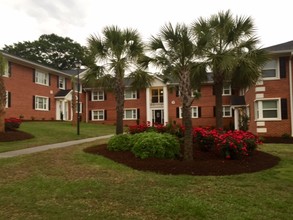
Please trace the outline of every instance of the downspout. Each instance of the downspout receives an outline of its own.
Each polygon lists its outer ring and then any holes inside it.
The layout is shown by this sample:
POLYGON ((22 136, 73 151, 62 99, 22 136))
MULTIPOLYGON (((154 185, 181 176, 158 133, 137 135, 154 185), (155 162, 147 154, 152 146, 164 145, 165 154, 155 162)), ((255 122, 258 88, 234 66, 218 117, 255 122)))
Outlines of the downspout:
POLYGON ((292 51, 289 58, 289 80, 290 96, 290 109, 291 125, 291 137, 293 137, 293 99, 292 101, 293 96, 292 81, 292 59, 293 51, 292 51))

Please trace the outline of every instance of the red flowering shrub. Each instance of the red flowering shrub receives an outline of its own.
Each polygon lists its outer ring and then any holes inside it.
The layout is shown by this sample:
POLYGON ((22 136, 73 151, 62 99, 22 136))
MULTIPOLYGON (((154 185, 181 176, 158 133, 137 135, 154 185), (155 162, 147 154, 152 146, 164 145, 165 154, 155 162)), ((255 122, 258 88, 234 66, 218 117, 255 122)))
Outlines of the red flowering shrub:
POLYGON ((199 148, 203 151, 209 151, 213 149, 215 145, 216 141, 216 140, 218 137, 218 133, 216 129, 204 128, 198 127, 193 129, 193 142, 198 144, 199 148))
POLYGON ((137 125, 129 126, 128 129, 128 133, 132 134, 141 133, 147 131, 148 128, 150 128, 150 123, 148 122, 149 123, 145 123, 137 125))
POLYGON ((21 119, 15 118, 7 118, 9 119, 5 119, 5 130, 13 130, 19 128, 21 123, 22 123, 21 119))

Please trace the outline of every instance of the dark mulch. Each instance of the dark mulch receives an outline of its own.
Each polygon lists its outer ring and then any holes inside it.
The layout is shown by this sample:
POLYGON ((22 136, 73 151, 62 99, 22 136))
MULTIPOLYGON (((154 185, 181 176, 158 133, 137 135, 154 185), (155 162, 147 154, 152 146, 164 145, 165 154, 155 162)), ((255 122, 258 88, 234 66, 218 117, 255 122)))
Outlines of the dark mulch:
POLYGON ((28 133, 22 131, 16 130, 7 130, 6 132, 2 133, 0 133, 0 142, 6 142, 17 141, 33 138, 34 136, 28 133))
POLYGON ((151 158, 143 160, 135 157, 131 152, 115 152, 107 150, 107 145, 100 145, 84 149, 85 152, 104 156, 116 162, 120 163, 137 170, 154 172, 162 174, 171 174, 176 175, 180 174, 195 175, 205 176, 210 175, 218 176, 225 175, 231 175, 245 173, 250 173, 268 169, 278 164, 280 160, 278 157, 269 154, 261 151, 255 151, 252 156, 248 156, 238 160, 229 160, 223 159, 212 153, 195 150, 194 161, 171 160, 151 158))
POLYGON ((263 137, 263 143, 280 143, 293 144, 293 138, 291 137, 286 138, 280 137, 263 137))

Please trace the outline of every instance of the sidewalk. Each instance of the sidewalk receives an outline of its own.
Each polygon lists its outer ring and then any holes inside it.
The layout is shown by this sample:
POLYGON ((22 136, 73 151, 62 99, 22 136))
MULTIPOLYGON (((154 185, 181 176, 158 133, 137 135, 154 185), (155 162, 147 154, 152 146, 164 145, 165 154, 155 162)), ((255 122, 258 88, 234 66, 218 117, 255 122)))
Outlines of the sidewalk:
POLYGON ((101 139, 109 138, 114 135, 110 134, 112 135, 107 135, 103 136, 90 138, 78 140, 70 141, 66 142, 58 143, 53 144, 45 145, 34 147, 18 150, 1 153, 0 154, 0 159, 3 158, 8 158, 17 156, 22 155, 34 153, 44 151, 51 149, 53 149, 67 147, 79 144, 90 142, 101 139))

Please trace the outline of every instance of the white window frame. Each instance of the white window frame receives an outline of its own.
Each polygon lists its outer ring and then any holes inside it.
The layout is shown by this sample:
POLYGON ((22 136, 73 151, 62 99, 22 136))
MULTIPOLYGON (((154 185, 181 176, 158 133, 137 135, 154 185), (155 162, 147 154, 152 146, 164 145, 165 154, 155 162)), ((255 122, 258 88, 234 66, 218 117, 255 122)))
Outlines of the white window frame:
MULTIPOLYGON (((255 115, 255 121, 277 121, 281 120, 281 99, 279 98, 270 98, 268 99, 258 99, 254 101, 255 115), (268 110, 270 109, 263 109, 263 102, 266 101, 277 101, 277 110, 276 108, 277 113, 277 117, 273 118, 264 118, 263 116, 263 112, 264 110, 268 110)), ((272 109, 271 110, 275 110, 273 109, 272 109)))
POLYGON ((124 113, 123 118, 125 120, 136 120, 137 118, 137 109, 135 108, 130 108, 128 109, 124 109, 124 113), (128 111, 132 111, 131 115, 133 116, 130 118, 126 118, 126 114, 127 116, 126 112, 128 111))
POLYGON ((8 105, 8 103, 9 99, 8 101, 9 96, 8 98, 9 94, 8 96, 9 92, 7 90, 6 92, 6 97, 5 104, 5 108, 6 108, 10 107, 8 105))
MULTIPOLYGON (((81 102, 79 102, 80 107, 79 111, 80 109, 79 113, 83 113, 82 112, 83 103, 81 102)), ((76 113, 78 113, 78 102, 76 102, 76 113)))
POLYGON ((223 86, 222 95, 225 96, 231 96, 232 92, 231 84, 224 84, 223 86))
POLYGON ((271 59, 273 60, 266 62, 268 63, 272 61, 274 61, 276 63, 275 68, 270 68, 266 67, 266 63, 264 66, 262 70, 267 70, 274 69, 275 71, 275 76, 273 77, 265 77, 261 76, 262 80, 273 80, 280 79, 279 68, 279 60, 277 59, 271 59))
POLYGON ((162 88, 152 88, 151 91, 151 103, 154 104, 163 104, 164 102, 164 89, 162 88), (154 90, 158 91, 158 97, 157 95, 158 101, 159 102, 153 102, 153 96, 154 98, 153 93, 153 91, 156 91, 154 90), (162 97, 162 101, 161 103, 161 99, 162 97))
POLYGON ((41 96, 35 96, 35 110, 45 111, 49 111, 49 97, 41 96), (44 99, 42 100, 46 102, 43 103, 43 107, 42 105, 40 108, 38 100, 40 99, 44 99))
POLYGON ((103 90, 95 90, 97 91, 92 91, 91 94, 91 101, 104 101, 105 99, 105 94, 103 90))
MULTIPOLYGON (((198 106, 191 106, 191 118, 198 118, 198 106), (194 116, 194 113, 196 113, 196 116, 194 116)), ((179 110, 179 118, 183 118, 182 113, 182 107, 180 107, 179 110)))
POLYGON ((103 109, 95 109, 97 110, 92 110, 91 115, 91 120, 94 121, 104 121, 105 119, 105 110, 103 109), (101 115, 99 114, 102 113, 101 115), (99 117, 102 116, 101 118, 99 117), (95 117, 96 115, 96 119, 95 117))
POLYGON ((35 73, 35 83, 37 84, 44 85, 48 86, 49 84, 49 74, 38 70, 36 70, 35 73))
POLYGON ((222 108, 222 112, 223 118, 232 117, 232 107, 229 105, 223 105, 222 108), (228 112, 228 111, 226 111, 226 108, 229 108, 229 112, 229 114, 227 114, 225 113, 228 112))
POLYGON ((61 76, 57 77, 59 78, 58 81, 58 86, 59 88, 64 90, 65 88, 65 84, 66 82, 65 77, 61 76))
POLYGON ((4 71, 3 76, 5 77, 9 77, 9 62, 6 60, 4 60, 4 71))
POLYGON ((137 99, 137 91, 135 90, 126 89, 124 92, 124 96, 125 100, 132 100, 137 99), (127 97, 127 93, 129 96, 130 97, 127 97))

